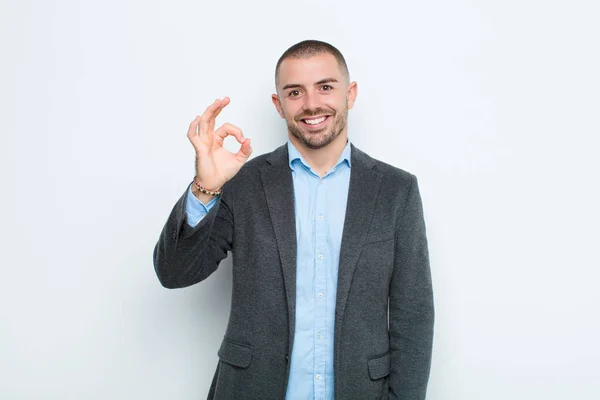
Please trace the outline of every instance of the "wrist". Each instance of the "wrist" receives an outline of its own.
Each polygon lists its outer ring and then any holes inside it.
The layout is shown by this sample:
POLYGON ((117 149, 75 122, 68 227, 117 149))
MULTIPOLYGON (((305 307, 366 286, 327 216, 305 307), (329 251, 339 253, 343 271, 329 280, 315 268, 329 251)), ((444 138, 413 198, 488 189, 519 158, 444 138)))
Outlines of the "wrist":
POLYGON ((206 206, 212 201, 215 197, 211 195, 203 193, 197 189, 193 184, 191 188, 192 195, 206 206))
MULTIPOLYGON (((213 196, 215 197, 220 195, 222 190, 222 188, 221 187, 216 189, 208 188, 202 185, 202 183, 197 179, 196 175, 193 179, 192 188, 197 192, 198 192, 213 196)), ((195 194, 194 190, 193 193, 195 194)))

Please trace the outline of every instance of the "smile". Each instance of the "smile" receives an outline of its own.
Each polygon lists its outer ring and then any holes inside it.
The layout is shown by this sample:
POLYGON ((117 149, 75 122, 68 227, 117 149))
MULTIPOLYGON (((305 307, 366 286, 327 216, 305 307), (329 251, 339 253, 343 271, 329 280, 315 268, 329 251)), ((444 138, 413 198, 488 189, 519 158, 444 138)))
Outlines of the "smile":
POLYGON ((313 127, 319 127, 323 125, 330 117, 329 115, 326 115, 315 118, 305 119, 301 119, 302 123, 306 126, 313 127))

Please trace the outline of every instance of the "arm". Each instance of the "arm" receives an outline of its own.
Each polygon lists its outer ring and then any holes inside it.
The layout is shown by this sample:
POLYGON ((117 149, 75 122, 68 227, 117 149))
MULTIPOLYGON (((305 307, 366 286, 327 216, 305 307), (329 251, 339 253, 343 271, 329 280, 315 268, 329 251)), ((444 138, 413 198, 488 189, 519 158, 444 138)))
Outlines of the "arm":
POLYGON ((234 186, 230 182, 248 159, 252 151, 249 138, 244 138, 241 129, 227 123, 215 130, 215 118, 230 101, 227 96, 222 100, 218 99, 210 105, 202 115, 195 118, 190 124, 187 135, 196 152, 196 177, 202 185, 212 190, 223 189, 212 205, 207 196, 199 195, 200 199, 208 201, 210 207, 195 214, 198 204, 188 204, 192 199, 188 188, 175 205, 161 233, 153 253, 154 267, 159 280, 164 287, 175 288, 190 286, 205 279, 216 270, 220 262, 233 247, 233 223, 232 203, 234 186), (234 136, 241 145, 240 150, 235 154, 228 151, 223 147, 223 141, 229 135, 234 136))
POLYGON ((391 363, 390 374, 390 399, 425 400, 430 370, 433 335, 434 315, 433 295, 426 232, 421 199, 417 179, 413 174, 403 214, 396 229, 396 246, 394 270, 391 281, 389 302, 391 363))
POLYGON ((230 206, 231 198, 231 186, 225 184, 221 195, 216 198, 207 214, 198 221, 187 221, 191 217, 187 214, 189 195, 189 187, 176 203, 161 233, 153 253, 154 265, 157 276, 162 285, 167 288, 179 288, 192 285, 205 279, 216 270, 220 262, 227 256, 227 252, 231 251, 233 243, 233 217, 230 206))

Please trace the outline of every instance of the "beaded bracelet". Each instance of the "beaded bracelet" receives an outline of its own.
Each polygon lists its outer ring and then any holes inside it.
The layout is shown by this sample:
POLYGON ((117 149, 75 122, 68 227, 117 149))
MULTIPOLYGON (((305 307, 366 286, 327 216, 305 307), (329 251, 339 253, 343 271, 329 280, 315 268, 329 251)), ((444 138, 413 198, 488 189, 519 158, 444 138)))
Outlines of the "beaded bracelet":
POLYGON ((216 197, 220 195, 222 191, 222 189, 220 189, 216 191, 211 191, 207 189, 202 186, 196 181, 196 177, 194 177, 193 180, 194 185, 200 192, 211 195, 216 197))

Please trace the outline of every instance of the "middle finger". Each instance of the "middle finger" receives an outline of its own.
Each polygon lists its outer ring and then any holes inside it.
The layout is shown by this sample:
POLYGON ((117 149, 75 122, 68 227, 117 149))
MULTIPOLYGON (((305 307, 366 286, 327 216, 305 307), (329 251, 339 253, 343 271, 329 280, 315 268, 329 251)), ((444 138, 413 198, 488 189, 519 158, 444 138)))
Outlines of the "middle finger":
POLYGON ((200 125, 200 135, 210 133, 212 133, 214 129, 216 117, 229 102, 229 98, 225 97, 223 100, 219 99, 215 100, 206 110, 203 114, 201 118, 200 125))

